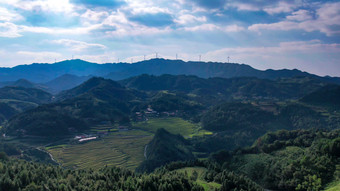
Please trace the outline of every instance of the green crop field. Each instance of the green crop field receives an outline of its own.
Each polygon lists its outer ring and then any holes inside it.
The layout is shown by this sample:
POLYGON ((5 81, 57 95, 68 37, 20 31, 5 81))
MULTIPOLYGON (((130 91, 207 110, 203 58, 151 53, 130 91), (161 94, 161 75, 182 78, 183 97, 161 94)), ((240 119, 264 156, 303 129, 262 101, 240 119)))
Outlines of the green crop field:
POLYGON ((198 175, 196 182, 204 188, 204 190, 208 191, 217 189, 221 187, 221 185, 217 183, 213 182, 206 182, 203 178, 204 173, 208 170, 207 169, 203 167, 188 167, 184 168, 177 170, 178 172, 185 173, 189 176, 187 177, 192 177, 193 173, 196 171, 198 175))
POLYGON ((199 125, 191 123, 191 122, 184 120, 180 118, 153 118, 145 122, 140 122, 133 124, 134 128, 143 130, 155 133, 158 129, 163 128, 171 133, 176 134, 180 134, 186 138, 191 137, 197 135, 197 136, 201 135, 208 135, 212 134, 212 133, 201 129, 199 125))
POLYGON ((145 132, 137 130, 131 130, 133 131, 119 132, 112 133, 105 137, 92 141, 80 144, 61 145, 48 148, 47 149, 58 162, 62 164, 62 167, 83 169, 88 168, 93 168, 93 169, 102 167, 106 165, 111 166, 125 167, 129 169, 135 169, 144 159, 144 147, 152 138, 152 134, 145 132))
POLYGON ((72 141, 68 144, 62 143, 44 148, 64 167, 81 169, 90 168, 99 168, 106 165, 111 166, 125 167, 131 169, 135 169, 144 159, 144 148, 151 140, 154 134, 159 128, 163 128, 170 132, 175 134, 179 133, 187 138, 194 136, 202 136, 212 134, 209 131, 202 130, 200 126, 189 122, 180 118, 153 118, 146 122, 141 122, 133 124, 132 129, 134 130, 124 131, 118 131, 115 127, 109 126, 97 126, 92 128, 88 133, 107 132, 110 134, 99 139, 79 144, 72 141))

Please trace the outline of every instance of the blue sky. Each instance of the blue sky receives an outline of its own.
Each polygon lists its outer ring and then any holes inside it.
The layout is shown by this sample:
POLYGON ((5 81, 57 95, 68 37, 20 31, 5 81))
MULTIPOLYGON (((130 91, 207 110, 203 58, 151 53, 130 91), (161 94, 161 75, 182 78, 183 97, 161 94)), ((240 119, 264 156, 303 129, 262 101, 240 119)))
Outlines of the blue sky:
POLYGON ((241 0, 237 1, 223 0, 100 0, 0 0, 0 67, 8 67, 36 62, 50 63, 67 59, 76 58, 99 63, 123 61, 127 62, 144 60, 144 54, 147 59, 154 58, 156 53, 163 58, 174 59, 177 53, 179 59, 188 60, 198 60, 200 54, 203 61, 213 61, 226 62, 229 55, 232 62, 248 64, 258 69, 271 69, 294 68, 320 75, 340 76, 340 2, 333 0, 241 0))

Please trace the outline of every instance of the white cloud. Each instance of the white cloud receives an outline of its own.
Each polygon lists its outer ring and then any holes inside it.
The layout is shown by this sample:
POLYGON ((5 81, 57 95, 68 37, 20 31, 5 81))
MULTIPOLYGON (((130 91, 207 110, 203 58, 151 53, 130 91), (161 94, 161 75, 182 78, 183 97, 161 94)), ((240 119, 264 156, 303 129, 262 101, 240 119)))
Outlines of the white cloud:
POLYGON ((127 4, 128 2, 127 6, 122 8, 122 10, 130 13, 134 15, 139 14, 149 14, 166 13, 170 14, 171 12, 169 8, 165 6, 162 7, 158 5, 165 5, 162 3, 154 1, 136 0, 126 0, 127 4))
POLYGON ((69 13, 73 12, 74 8, 74 6, 68 1, 70 0, 0 0, 0 3, 5 4, 24 10, 28 11, 41 10, 45 12, 60 12, 69 13))
POLYGON ((234 54, 234 55, 241 54, 246 54, 253 55, 251 54, 262 55, 267 55, 284 53, 291 52, 301 52, 313 54, 315 53, 326 52, 340 53, 340 44, 325 44, 323 43, 319 40, 313 40, 309 41, 301 41, 283 42, 279 44, 279 46, 257 47, 246 47, 226 48, 215 51, 210 52, 205 55, 214 55, 223 53, 225 56, 225 53, 234 54))
POLYGON ((272 14, 285 13, 292 12, 293 10, 297 5, 296 4, 292 4, 285 2, 280 1, 279 3, 273 6, 267 7, 266 6, 263 10, 269 14, 274 15, 272 14))
POLYGON ((286 20, 299 21, 304 21, 313 19, 313 18, 309 11, 301 9, 300 10, 293 12, 290 16, 289 14, 286 18, 288 19, 286 20))
POLYGON ((131 13, 135 15, 138 14, 150 14, 165 13, 169 13, 169 14, 171 13, 168 8, 154 7, 137 7, 132 9, 131 13))
POLYGON ((88 49, 92 49, 90 50, 94 51, 94 49, 104 49, 107 47, 101 44, 92 43, 88 43, 80 41, 73 40, 67 39, 61 39, 59 40, 54 40, 50 42, 52 43, 62 45, 63 45, 70 48, 74 51, 78 51, 79 52, 84 51, 88 49))
POLYGON ((244 27, 236 25, 235 23, 234 25, 230 25, 225 27, 224 30, 224 31, 229 32, 238 32, 243 31, 246 29, 244 27))
POLYGON ((16 21, 21 20, 24 18, 21 15, 13 12, 11 12, 5 8, 1 7, 0 8, 0 21, 10 22, 11 21, 16 21))
POLYGON ((4 22, 6 23, 0 23, 0 37, 4 37, 11 38, 21 37, 22 36, 19 31, 18 26, 14 24, 9 22, 4 22))
POLYGON ((87 34, 91 31, 100 28, 101 25, 92 25, 87 27, 69 28, 58 28, 38 27, 21 25, 17 25, 13 23, 9 22, 3 22, 5 23, 0 23, 0 35, 1 37, 14 38, 23 36, 22 33, 26 33, 27 32, 32 33, 49 34, 54 35, 63 34, 76 35, 87 34))
POLYGON ((228 7, 233 7, 240 11, 259 11, 260 9, 259 7, 251 4, 241 3, 229 3, 225 6, 228 7))
POLYGON ((194 32, 199 31, 214 31, 231 32, 239 32, 245 30, 245 28, 241 26, 239 26, 235 24, 226 26, 221 26, 223 27, 213 24, 201 24, 203 25, 199 25, 191 27, 184 27, 185 32, 186 31, 190 31, 194 32))
POLYGON ((20 59, 25 61, 26 63, 29 59, 30 62, 41 63, 48 62, 48 61, 52 62, 56 59, 60 60, 62 58, 62 54, 55 52, 40 52, 22 51, 17 51, 14 56, 16 56, 20 57, 20 59))
POLYGON ((99 31, 108 37, 113 37, 134 36, 139 36, 143 35, 148 36, 152 35, 169 33, 174 30, 173 29, 169 27, 162 28, 148 27, 147 26, 132 22, 129 21, 124 12, 123 12, 119 10, 115 12, 113 12, 101 23, 91 29, 93 33, 94 32, 99 31))
POLYGON ((61 34, 70 34, 75 35, 86 34, 95 29, 99 27, 98 25, 94 25, 86 27, 68 28, 56 28, 40 27, 36 27, 20 25, 20 31, 23 32, 41 33, 46 34, 56 34, 54 35, 61 34))
POLYGON ((248 27, 249 30, 252 31, 260 32, 262 30, 281 30, 286 31, 296 29, 300 29, 299 24, 300 23, 289 21, 282 21, 282 22, 266 24, 254 24, 248 27))
POLYGON ((175 18, 175 22, 183 25, 191 23, 200 22, 206 22, 207 20, 207 18, 205 16, 199 17, 189 14, 183 14, 185 15, 180 15, 176 20, 175 18))
POLYGON ((118 24, 128 24, 129 22, 125 14, 122 12, 118 10, 117 12, 113 12, 104 20, 102 24, 107 25, 114 25, 116 26, 118 24))
POLYGON ((281 30, 285 31, 292 30, 303 30, 309 32, 318 31, 324 33, 328 36, 339 35, 340 33, 340 2, 336 3, 328 3, 323 5, 318 9, 316 11, 316 18, 308 17, 305 12, 294 12, 291 16, 287 16, 287 20, 275 23, 265 24, 255 24, 248 27, 249 30, 259 32, 262 30, 281 30))
POLYGON ((130 25, 120 26, 114 30, 109 31, 105 32, 108 36, 113 37, 133 36, 142 36, 146 37, 147 36, 151 36, 156 35, 169 33, 173 31, 174 30, 169 27, 161 28, 152 28, 141 25, 136 24, 132 24, 130 25))
POLYGON ((93 11, 89 9, 86 9, 88 10, 79 17, 83 18, 86 21, 98 22, 104 19, 109 16, 109 13, 105 11, 93 11))
POLYGON ((200 31, 211 31, 220 30, 220 27, 214 24, 201 24, 203 25, 199 25, 192 27, 185 27, 184 30, 187 31, 193 31, 191 32, 200 31))

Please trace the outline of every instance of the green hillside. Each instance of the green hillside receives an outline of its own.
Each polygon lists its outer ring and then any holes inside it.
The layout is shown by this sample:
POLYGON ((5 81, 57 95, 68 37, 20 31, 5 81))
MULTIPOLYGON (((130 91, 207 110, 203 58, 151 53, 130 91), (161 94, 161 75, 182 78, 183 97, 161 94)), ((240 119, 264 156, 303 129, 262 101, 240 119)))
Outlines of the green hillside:
POLYGON ((218 163, 224 163, 226 168, 240 174, 243 174, 250 178, 264 187, 269 189, 280 190, 319 190, 333 180, 336 169, 336 166, 340 164, 338 158, 340 146, 339 142, 340 138, 339 131, 334 131, 297 130, 293 131, 279 131, 275 133, 269 133, 258 139, 256 143, 251 148, 235 151, 233 155, 225 158, 219 158, 218 163))
POLYGON ((18 115, 10 120, 7 129, 8 133, 14 134, 19 130, 25 135, 56 136, 68 135, 73 132, 80 132, 87 129, 91 126, 105 122, 117 123, 120 124, 129 123, 129 118, 130 110, 128 105, 128 101, 134 98, 132 94, 129 91, 112 81, 99 78, 93 78, 76 88, 62 93, 62 95, 73 97, 73 98, 50 104, 40 106, 34 109, 18 115))
POLYGON ((137 171, 142 172, 151 172, 156 168, 166 164, 170 162, 177 161, 190 160, 194 159, 194 155, 192 154, 190 146, 190 142, 186 140, 180 135, 174 135, 170 133, 163 129, 158 129, 155 135, 151 141, 147 145, 145 151, 145 155, 146 159, 137 169, 137 171))
POLYGON ((340 107, 340 96, 339 98, 340 92, 340 86, 336 86, 335 85, 331 86, 327 86, 322 88, 303 97, 301 100, 303 102, 316 105, 326 106, 335 108, 339 109, 340 107))
POLYGON ((160 76, 144 75, 139 76, 120 81, 120 83, 127 87, 147 91, 158 91, 165 90, 197 95, 196 100, 207 104, 216 103, 221 100, 242 99, 277 99, 281 100, 288 99, 297 99, 312 92, 317 90, 321 87, 327 85, 327 83, 316 78, 310 77, 302 77, 284 78, 273 80, 267 80, 248 77, 232 78, 228 79, 222 78, 211 78, 205 79, 194 76, 178 75, 162 75, 160 76))
POLYGON ((46 92, 39 89, 30 88, 18 87, 3 87, 5 88, 0 88, 0 99, 8 99, 24 101, 31 102, 39 104, 47 103, 51 102, 52 96, 52 95, 46 92))
MULTIPOLYGON (((14 116, 25 111, 32 109, 38 106, 38 105, 51 102, 52 98, 52 95, 46 92, 39 89, 12 86, 10 87, 6 87, 0 88, 0 125, 14 116)), ((25 83, 23 84, 29 83, 24 80, 19 80, 21 81, 17 83, 25 83)))

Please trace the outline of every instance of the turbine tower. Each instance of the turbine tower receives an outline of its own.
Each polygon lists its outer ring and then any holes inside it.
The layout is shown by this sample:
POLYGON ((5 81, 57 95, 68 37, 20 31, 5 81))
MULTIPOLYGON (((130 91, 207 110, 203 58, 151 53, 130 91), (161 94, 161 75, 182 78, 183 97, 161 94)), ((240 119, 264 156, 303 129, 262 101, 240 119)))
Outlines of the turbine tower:
POLYGON ((228 63, 230 63, 230 56, 228 56, 227 59, 228 59, 228 63))

